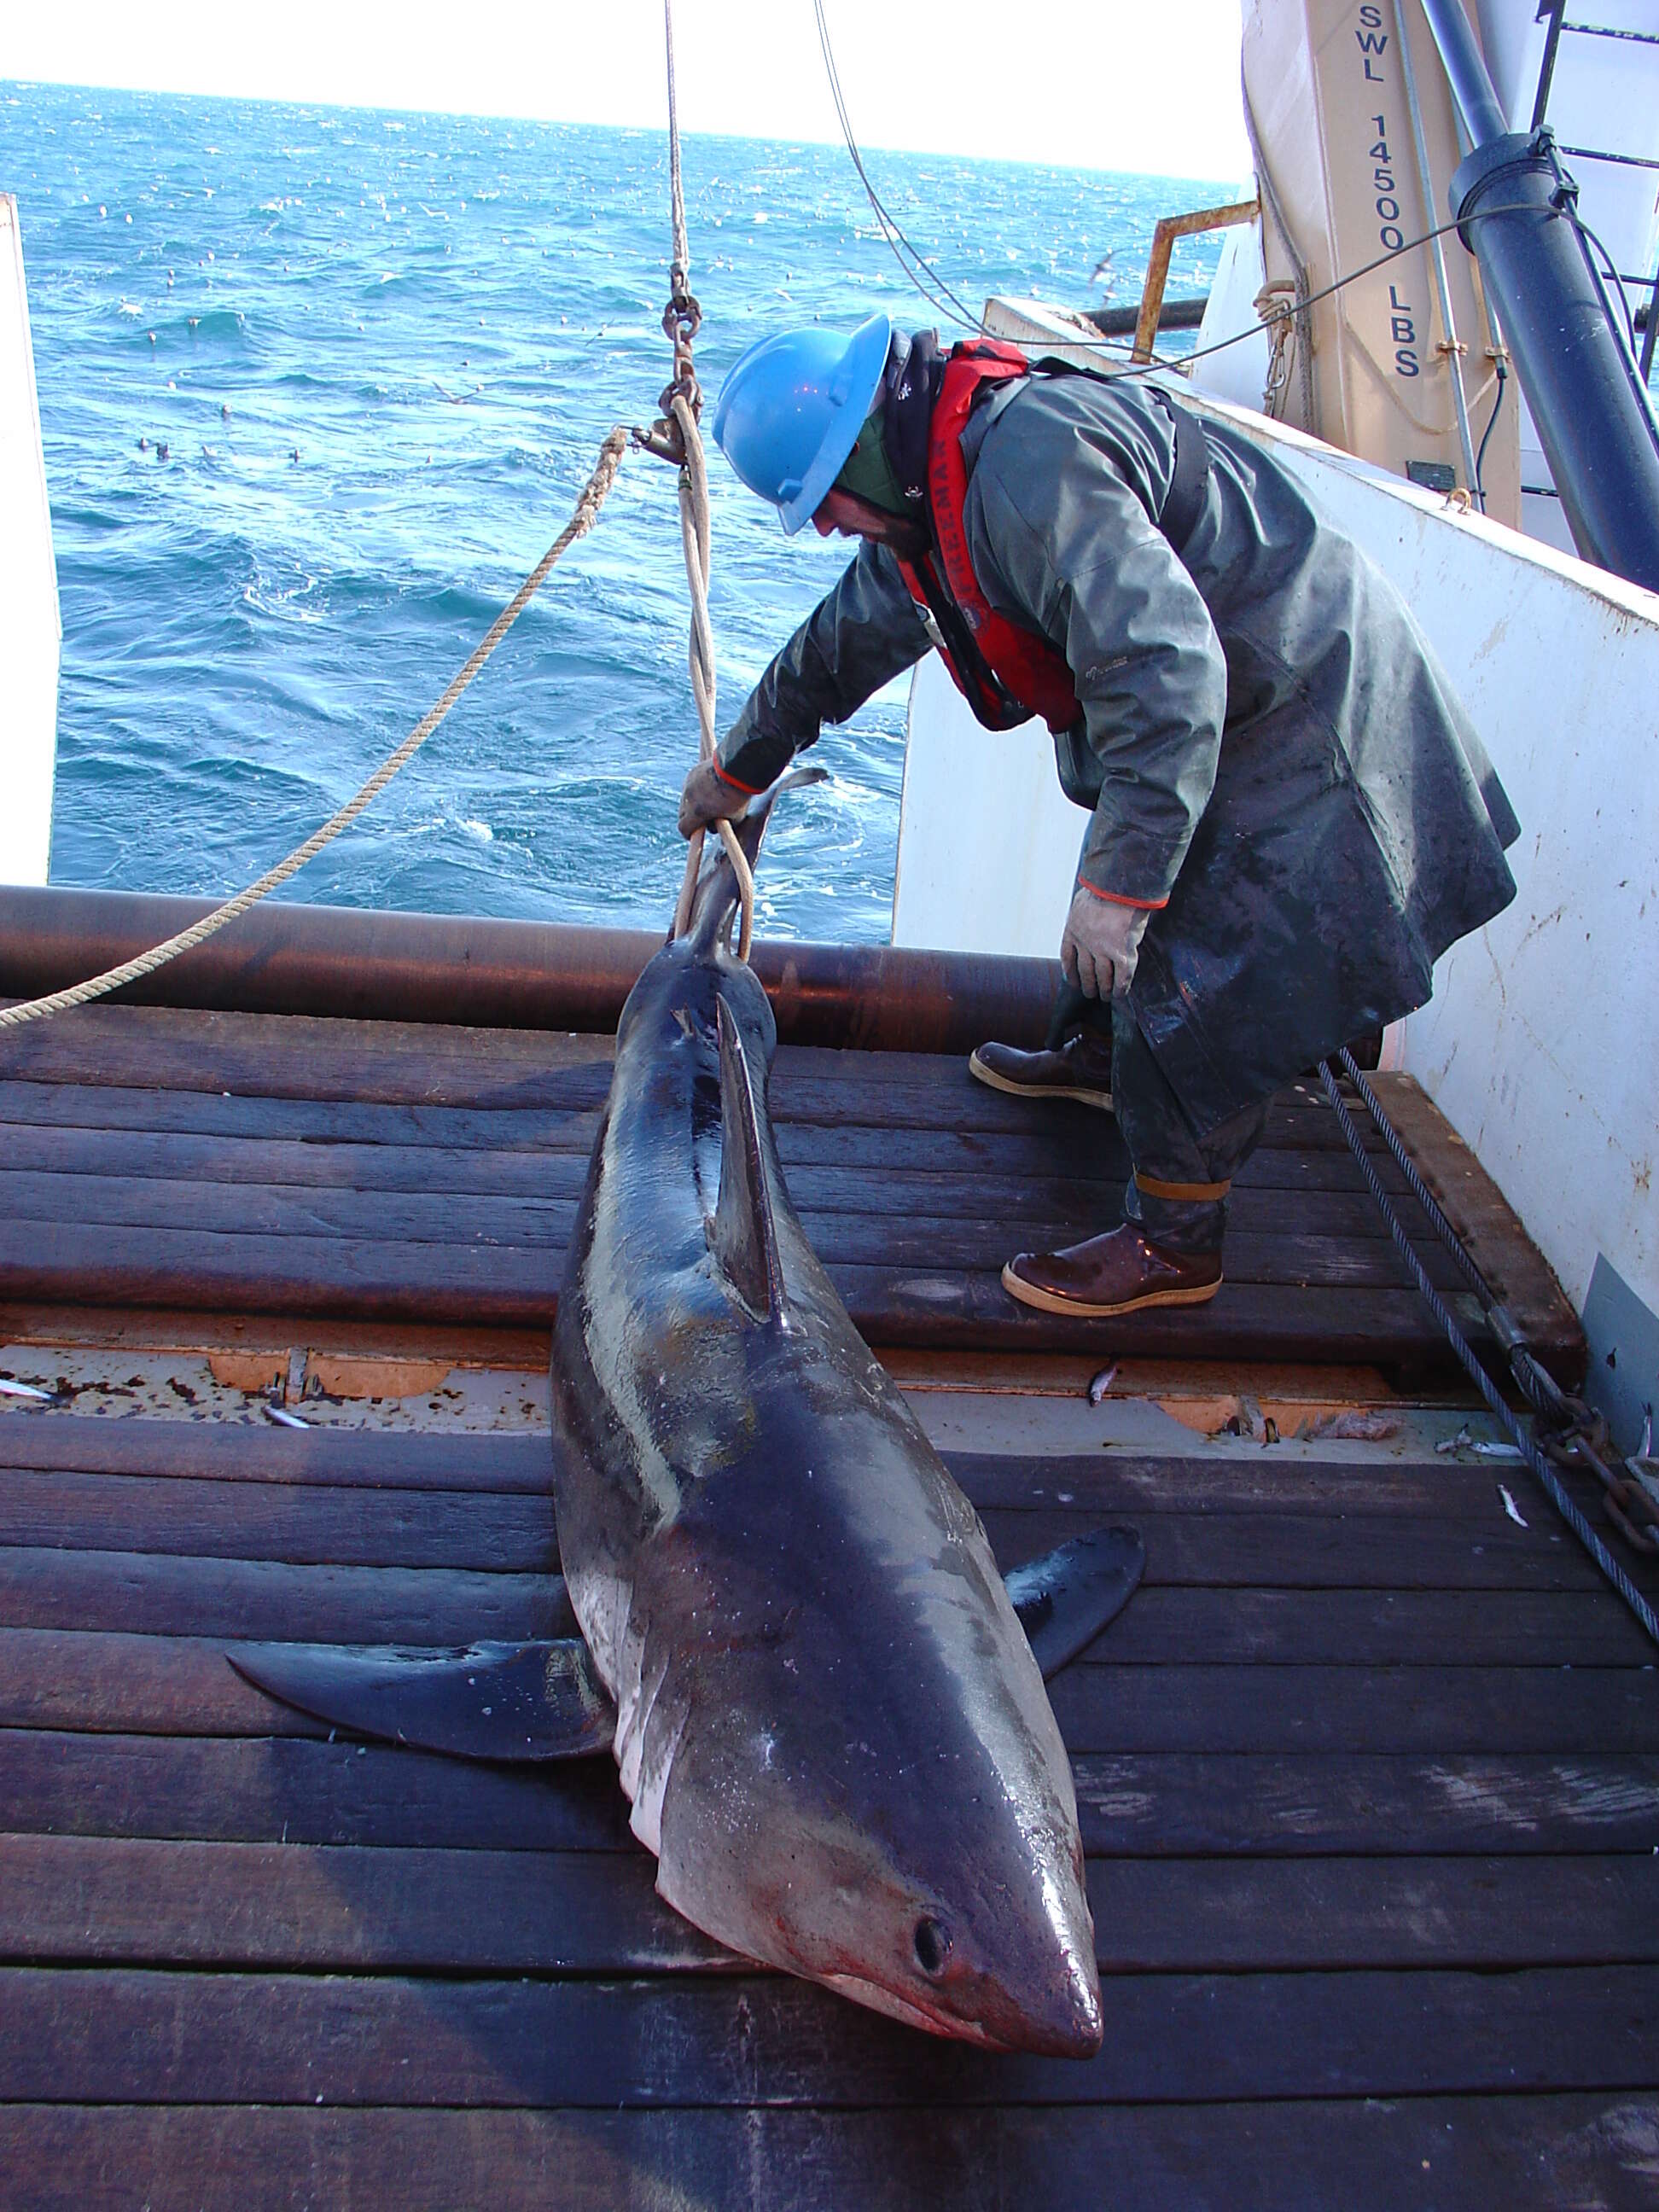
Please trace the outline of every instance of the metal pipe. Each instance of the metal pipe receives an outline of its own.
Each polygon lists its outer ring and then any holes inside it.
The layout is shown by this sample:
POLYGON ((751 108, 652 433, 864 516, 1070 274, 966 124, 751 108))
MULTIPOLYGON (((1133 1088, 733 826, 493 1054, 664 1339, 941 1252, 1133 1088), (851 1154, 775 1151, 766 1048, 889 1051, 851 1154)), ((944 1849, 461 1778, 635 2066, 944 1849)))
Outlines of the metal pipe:
POLYGON ((1635 360, 1615 320, 1576 216, 1577 187, 1559 161, 1553 135, 1546 125, 1530 135, 1510 133, 1459 0, 1421 0, 1474 147, 1451 179, 1449 201, 1464 243, 1480 263, 1487 298, 1498 313, 1576 545, 1583 557, 1650 590, 1659 591, 1659 427, 1635 360))
MULTIPOLYGON (((1442 239, 1436 234, 1429 240, 1436 285, 1441 307, 1447 361, 1450 374, 1455 410, 1464 464, 1466 489, 1484 513, 1486 501, 1480 486, 1462 368, 1462 347, 1459 343, 1442 239)), ((1395 0, 1395 13, 1401 71, 1413 137, 1426 228, 1434 228, 1436 197, 1405 17, 1404 0, 1395 0)))
MULTIPOLYGON (((1194 330, 1200 327, 1208 301, 1208 295, 1195 297, 1165 298, 1158 313, 1158 331, 1194 330)), ((1140 318, 1139 306, 1129 307, 1105 307, 1086 311, 1086 319, 1105 337, 1133 337, 1140 318)))
MULTIPOLYGON (((647 932, 306 906, 270 900, 127 993, 117 1003, 467 1025, 610 1031, 642 967, 665 940, 647 932)), ((992 1036, 1029 1048, 1042 1044, 1060 975, 1056 962, 902 949, 757 941, 752 959, 786 1042, 961 1053, 992 1036)), ((0 998, 40 996, 123 962, 210 911, 210 902, 138 894, 0 887, 0 998)), ((0 1077, 11 1072, 30 1037, 49 1032, 50 1022, 0 1042, 0 1077)))
POLYGON ((1472 143, 1476 148, 1508 132, 1508 119, 1496 94, 1461 0, 1422 0, 1423 9, 1439 51, 1455 100, 1462 114, 1472 143))

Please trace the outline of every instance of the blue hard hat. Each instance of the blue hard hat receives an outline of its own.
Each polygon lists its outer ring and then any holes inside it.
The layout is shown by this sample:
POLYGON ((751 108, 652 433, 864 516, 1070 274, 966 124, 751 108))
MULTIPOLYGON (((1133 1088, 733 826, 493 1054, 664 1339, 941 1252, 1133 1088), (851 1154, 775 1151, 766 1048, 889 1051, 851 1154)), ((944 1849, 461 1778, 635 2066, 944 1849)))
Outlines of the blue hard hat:
POLYGON ((724 379, 713 417, 713 435, 742 483, 778 508, 786 534, 794 534, 811 517, 851 453, 880 386, 892 335, 890 317, 878 312, 847 338, 814 326, 777 334, 749 348, 724 379))

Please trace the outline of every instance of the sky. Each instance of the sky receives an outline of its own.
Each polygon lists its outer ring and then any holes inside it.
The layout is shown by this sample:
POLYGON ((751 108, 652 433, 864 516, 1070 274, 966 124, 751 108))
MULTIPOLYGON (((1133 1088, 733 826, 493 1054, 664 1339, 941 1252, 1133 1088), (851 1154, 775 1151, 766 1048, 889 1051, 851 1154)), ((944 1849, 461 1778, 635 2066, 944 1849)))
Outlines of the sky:
MULTIPOLYGON (((661 0, 500 0, 473 9, 360 0, 12 0, 0 13, 0 78, 661 127, 665 118, 661 0)), ((861 144, 1201 179, 1243 179, 1251 167, 1239 112, 1239 0, 1048 0, 1038 9, 959 0, 957 7, 895 5, 895 0, 824 0, 835 55, 854 131, 861 144)), ((839 136, 810 0, 673 0, 681 131, 830 142, 839 136)))

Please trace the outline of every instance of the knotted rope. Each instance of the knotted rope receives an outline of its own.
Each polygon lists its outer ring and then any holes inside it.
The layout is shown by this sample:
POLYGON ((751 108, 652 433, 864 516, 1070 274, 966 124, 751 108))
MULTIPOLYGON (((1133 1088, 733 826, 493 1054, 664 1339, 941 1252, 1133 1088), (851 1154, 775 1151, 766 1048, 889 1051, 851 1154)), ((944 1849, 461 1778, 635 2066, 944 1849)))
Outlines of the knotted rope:
POLYGON ((140 980, 207 939, 279 887, 347 829, 404 767, 446 718, 540 588, 562 556, 592 528, 615 481, 631 435, 626 426, 617 425, 608 434, 569 520, 433 707, 347 803, 301 844, 252 884, 184 931, 121 965, 68 988, 0 1011, 0 1029, 13 1028, 81 1005, 140 980))

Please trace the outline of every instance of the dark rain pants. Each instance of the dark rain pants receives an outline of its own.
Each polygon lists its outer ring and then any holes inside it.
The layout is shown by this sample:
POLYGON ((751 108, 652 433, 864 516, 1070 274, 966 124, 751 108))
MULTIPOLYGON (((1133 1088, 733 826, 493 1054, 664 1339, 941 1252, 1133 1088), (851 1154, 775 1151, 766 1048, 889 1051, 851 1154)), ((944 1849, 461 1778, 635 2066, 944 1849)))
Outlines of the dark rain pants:
POLYGON ((1062 981, 1053 1009, 1048 1043, 1053 1049, 1079 1028, 1112 1039, 1112 1088, 1116 1119, 1134 1170, 1125 1195, 1125 1214, 1152 1243, 1187 1255, 1216 1253, 1222 1245, 1227 1215, 1226 1187, 1260 1141, 1267 1119, 1265 1103, 1229 1118, 1201 1139, 1198 1137, 1127 1006, 1088 998, 1074 986, 1062 981))

